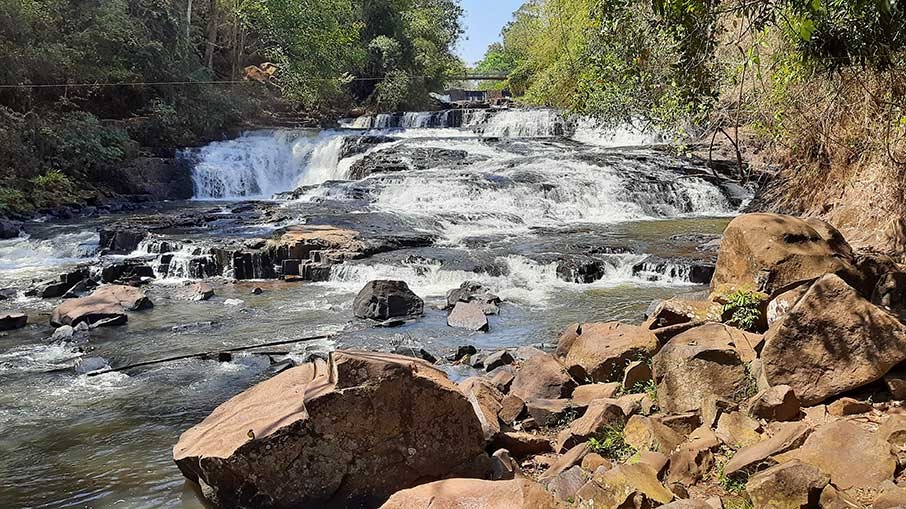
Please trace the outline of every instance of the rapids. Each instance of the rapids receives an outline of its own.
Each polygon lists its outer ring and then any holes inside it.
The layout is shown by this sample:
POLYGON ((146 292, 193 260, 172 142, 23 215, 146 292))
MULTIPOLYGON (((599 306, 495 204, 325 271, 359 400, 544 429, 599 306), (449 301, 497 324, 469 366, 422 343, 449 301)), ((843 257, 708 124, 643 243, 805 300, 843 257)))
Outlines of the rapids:
MULTIPOLYGON (((0 336, 0 468, 4 473, 0 507, 203 507, 171 462, 171 448, 181 432, 201 420, 221 402, 273 373, 266 356, 237 356, 230 362, 192 360, 90 378, 72 373, 77 358, 101 356, 115 366, 150 359, 325 333, 332 338, 288 346, 288 357, 298 361, 344 346, 388 351, 413 342, 441 358, 465 343, 487 350, 531 344, 549 347, 568 323, 601 320, 639 321, 650 301, 700 289, 716 256, 713 241, 750 194, 726 177, 657 149, 658 136, 635 129, 602 130, 590 119, 575 120, 551 110, 452 110, 378 115, 346 120, 338 128, 325 130, 261 130, 180 153, 193 164, 194 201, 158 205, 154 217, 174 219, 172 225, 145 238, 133 253, 103 254, 98 251, 98 229, 123 217, 110 216, 28 224, 26 236, 0 242, 0 284, 20 290, 16 298, 0 301, 0 309, 28 311, 30 326, 0 336), (192 302, 178 297, 183 285, 214 265, 213 246, 267 239, 280 227, 305 223, 352 228, 377 238, 430 239, 333 266, 326 282, 289 284, 272 281, 232 281, 233 267, 221 267, 213 282, 217 296, 208 302, 192 302), (24 296, 33 279, 53 278, 77 263, 97 264, 123 260, 144 261, 154 269, 156 279, 145 288, 156 307, 131 314, 126 326, 92 329, 87 343, 49 341, 48 311, 59 301, 24 296), (395 329, 375 328, 351 317, 351 301, 365 282, 381 278, 403 279, 426 301, 424 318, 395 329), (446 326, 445 293, 467 280, 479 281, 504 299, 500 316, 491 316, 489 333, 469 333, 446 326)), ((441 364, 454 379, 470 375, 469 367, 441 364)), ((126 218, 141 224, 142 213, 126 218)))

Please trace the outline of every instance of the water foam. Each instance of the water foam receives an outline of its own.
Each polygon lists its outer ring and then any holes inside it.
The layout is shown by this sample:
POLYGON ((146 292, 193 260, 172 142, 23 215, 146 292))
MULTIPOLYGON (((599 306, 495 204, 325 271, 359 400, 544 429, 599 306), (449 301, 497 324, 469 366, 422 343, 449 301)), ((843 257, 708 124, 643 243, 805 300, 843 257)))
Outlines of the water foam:
POLYGON ((95 255, 98 249, 99 237, 95 231, 84 231, 82 232, 60 234, 48 239, 36 239, 26 235, 6 240, 0 240, 0 271, 7 273, 16 273, 18 278, 24 279, 28 273, 41 271, 50 268, 82 262, 95 255))

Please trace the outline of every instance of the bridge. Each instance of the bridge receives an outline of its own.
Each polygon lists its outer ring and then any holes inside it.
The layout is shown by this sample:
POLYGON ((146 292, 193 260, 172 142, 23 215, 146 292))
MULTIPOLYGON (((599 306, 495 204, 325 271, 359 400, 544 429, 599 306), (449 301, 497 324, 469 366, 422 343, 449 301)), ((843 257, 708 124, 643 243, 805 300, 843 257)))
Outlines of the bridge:
POLYGON ((475 72, 471 70, 467 70, 465 74, 452 76, 449 80, 454 81, 504 81, 508 79, 508 75, 504 73, 485 73, 475 72))

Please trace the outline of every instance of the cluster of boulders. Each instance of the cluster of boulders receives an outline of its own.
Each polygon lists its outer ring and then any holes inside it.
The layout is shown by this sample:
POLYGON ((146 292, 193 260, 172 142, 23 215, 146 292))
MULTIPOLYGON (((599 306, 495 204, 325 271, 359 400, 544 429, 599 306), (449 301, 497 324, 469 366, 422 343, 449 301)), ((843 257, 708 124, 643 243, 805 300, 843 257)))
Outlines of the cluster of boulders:
MULTIPOLYGON (((422 315, 424 311, 424 301, 410 289, 406 281, 376 280, 367 283, 357 295, 353 303, 353 313, 355 317, 374 321, 385 327, 401 325, 422 315)), ((460 287, 450 290, 447 294, 444 309, 449 310, 447 321, 449 326, 475 331, 488 332, 490 325, 486 315, 498 315, 501 299, 479 283, 466 280, 460 287)))
MULTIPOLYGON (((710 293, 699 300, 670 299, 657 305, 643 324, 577 323, 565 328, 553 353, 527 347, 488 355, 484 373, 455 383, 426 361, 388 354, 337 351, 330 358, 291 369, 225 402, 200 424, 183 434, 173 452, 178 466, 219 507, 366 507, 407 508, 704 507, 895 507, 906 504, 906 413, 899 410, 906 395, 906 327, 898 320, 903 312, 903 269, 889 257, 853 251, 839 233, 824 222, 777 215, 750 214, 732 220, 724 236, 710 293)), ((412 312, 412 303, 368 298, 356 305, 373 313, 412 312)))

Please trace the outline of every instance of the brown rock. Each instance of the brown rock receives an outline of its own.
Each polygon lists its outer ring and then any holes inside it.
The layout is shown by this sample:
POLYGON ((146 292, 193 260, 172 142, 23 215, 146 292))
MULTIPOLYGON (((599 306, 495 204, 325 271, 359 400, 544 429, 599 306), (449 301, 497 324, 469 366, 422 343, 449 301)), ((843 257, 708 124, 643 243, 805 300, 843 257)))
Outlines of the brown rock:
POLYGON ((626 366, 623 379, 623 387, 627 389, 631 389, 642 386, 652 380, 652 373, 650 363, 639 361, 633 361, 626 366))
POLYGON ((884 375, 884 381, 894 400, 906 400, 906 370, 901 367, 898 367, 884 375))
POLYGON ((740 471, 749 469, 757 466, 772 456, 797 447, 804 443, 812 430, 808 425, 798 422, 786 423, 777 430, 774 435, 750 446, 740 449, 727 463, 724 468, 724 474, 728 476, 740 471))
POLYGON ((673 502, 660 506, 660 509, 714 509, 714 507, 707 502, 702 500, 692 499, 680 499, 673 502))
POLYGON ((812 405, 834 396, 878 380, 894 366, 906 358, 906 326, 858 295, 856 291, 836 275, 827 275, 817 281, 787 315, 768 330, 761 358, 766 379, 772 385, 790 385, 803 405, 812 405))
POLYGON ((614 398, 621 388, 619 382, 612 382, 610 383, 601 383, 582 385, 575 388, 572 395, 573 403, 578 406, 588 406, 594 399, 609 399, 614 398))
POLYGON ((777 465, 754 475, 748 480, 746 491, 752 501, 754 509, 771 509, 780 507, 799 508, 818 508, 818 501, 824 488, 828 485, 829 477, 813 466, 796 461, 792 461, 788 463, 777 465))
POLYGON ((869 432, 850 422, 841 420, 824 425, 814 431, 800 448, 776 456, 776 460, 781 463, 796 460, 813 465, 829 475, 833 484, 838 488, 845 491, 852 488, 871 489, 876 487, 885 480, 892 480, 896 467, 896 457, 891 451, 890 445, 877 433, 869 432))
POLYGON ((52 326, 70 325, 74 326, 81 322, 91 324, 113 319, 113 321, 104 323, 125 323, 126 319, 125 310, 133 311, 147 309, 153 307, 152 303, 142 291, 135 287, 119 285, 106 285, 98 288, 90 296, 66 300, 53 311, 51 322, 52 326))
POLYGON ((0 331, 5 331, 18 329, 26 326, 28 319, 27 315, 23 313, 11 312, 7 312, 3 313, 0 313, 0 331))
POLYGON ((490 372, 500 367, 512 364, 516 361, 513 356, 508 350, 501 350, 488 355, 484 360, 484 362, 486 371, 490 372))
POLYGON ((853 279, 859 278, 849 254, 835 243, 826 239, 804 220, 795 217, 773 214, 758 213, 738 216, 725 229, 711 286, 712 291, 723 285, 752 289, 772 295, 797 283, 818 278, 829 273, 839 273, 853 279))
MULTIPOLYGON (((656 417, 660 422, 683 436, 689 435, 701 427, 703 422, 698 414, 694 412, 687 412, 687 413, 658 416, 656 417)), ((710 428, 711 424, 706 427, 710 428)))
POLYGON ((653 451, 641 451, 637 453, 637 461, 635 462, 650 466, 657 474, 659 478, 660 478, 666 469, 669 463, 669 457, 661 453, 653 451))
POLYGON ((491 445, 492 449, 507 449, 514 457, 523 458, 534 455, 549 453, 553 451, 552 445, 547 437, 524 432, 502 432, 495 437, 491 445))
POLYGON ((555 509, 561 507, 557 501, 538 484, 526 479, 517 479, 505 481, 490 481, 475 479, 447 479, 426 484, 397 492, 381 506, 381 509, 508 509, 516 508, 533 509, 555 509))
POLYGON ((565 369, 553 356, 546 355, 537 355, 525 360, 522 367, 518 370, 510 388, 510 393, 526 401, 530 399, 557 399, 570 397, 576 385, 565 369))
POLYGON ((753 399, 749 408, 749 412, 756 417, 772 421, 787 421, 795 419, 800 415, 800 404, 793 389, 787 385, 777 385, 769 388, 758 393, 753 399))
POLYGON ((623 507, 636 497, 644 503, 643 507, 653 507, 670 502, 675 495, 661 484, 654 469, 647 465, 639 463, 620 465, 612 469, 594 475, 591 482, 586 484, 576 495, 580 507, 593 507, 612 508, 623 507))
POLYGON ((358 318, 382 321, 394 318, 406 318, 419 316, 423 313, 424 301, 414 293, 404 281, 380 280, 368 282, 357 295, 353 303, 353 315, 358 318))
POLYGON ((592 473, 596 472, 599 468, 604 467, 608 469, 612 468, 612 462, 597 453, 588 453, 583 459, 581 465, 582 469, 592 473))
POLYGON ((672 339, 655 355, 653 363, 659 405, 665 412, 676 413, 700 410, 707 397, 714 395, 736 402, 742 401, 749 390, 745 366, 723 324, 706 324, 676 336, 672 339))
POLYGON ((625 422, 626 418, 622 408, 616 400, 608 399, 593 400, 582 416, 571 423, 558 438, 558 449, 570 448, 601 433, 608 427, 622 426, 625 422))
POLYGON ((719 418, 722 414, 737 410, 739 406, 737 403, 713 394, 705 396, 700 410, 702 418, 702 423, 710 427, 716 426, 719 418))
POLYGON ((583 443, 571 448, 570 450, 558 457, 555 463, 550 466, 546 471, 539 476, 538 480, 543 483, 551 480, 573 466, 580 464, 583 459, 590 451, 587 444, 583 443))
POLYGON ((734 448, 746 447, 757 443, 762 440, 761 431, 761 425, 755 420, 741 412, 723 413, 719 418, 716 432, 721 441, 734 448))
POLYGON ((679 444, 683 442, 684 437, 661 422, 658 418, 635 415, 629 418, 624 428, 624 441, 635 449, 642 451, 648 450, 668 454, 679 444))
POLYGON ((188 299, 196 301, 205 301, 211 299, 215 294, 213 287, 209 284, 204 282, 199 282, 191 285, 188 289, 188 299))
POLYGON ((673 298, 661 302, 642 326, 647 329, 652 331, 684 324, 694 323, 715 322, 721 321, 722 305, 709 301, 696 301, 673 298))
POLYGON ((614 322, 606 323, 586 323, 581 326, 581 333, 575 338, 564 359, 564 364, 573 378, 581 382, 617 382, 622 380, 625 367, 632 360, 652 355, 657 349, 658 343, 654 335, 640 327, 614 322))
POLYGON ((879 487, 879 493, 872 505, 872 509, 886 509, 903 508, 906 504, 906 488, 901 487, 890 481, 884 481, 879 487))
POLYGON ((823 509, 862 509, 864 506, 856 501, 851 496, 836 489, 832 484, 828 484, 822 492, 819 501, 819 506, 823 509))
POLYGON ((895 414, 889 416, 882 424, 878 431, 880 436, 894 447, 897 451, 901 452, 906 451, 906 415, 899 414, 895 414))
POLYGON ((581 467, 577 465, 572 467, 561 473, 554 478, 547 482, 547 488, 549 492, 557 498, 563 501, 572 501, 578 491, 587 481, 586 475, 581 467))
POLYGON ((566 399, 530 399, 525 402, 527 411, 539 426, 553 426, 563 421, 567 414, 574 410, 570 400, 566 399))
POLYGON ((880 278, 872 293, 871 302, 893 313, 902 321, 906 321, 906 272, 897 271, 887 273, 880 278))
POLYGON ((498 449, 491 455, 491 480, 510 480, 515 478, 517 474, 521 474, 520 468, 510 455, 506 449, 498 449))
POLYGON ((511 425, 522 416, 525 410, 525 404, 520 398, 511 394, 506 396, 505 396, 501 402, 501 407, 498 413, 498 417, 503 424, 511 425))
POLYGON ((786 315, 805 294, 811 286, 812 280, 797 286, 791 289, 781 293, 769 301, 766 311, 767 324, 769 327, 786 315))
POLYGON ((826 407, 829 414, 838 417, 864 413, 866 413, 872 410, 871 404, 853 399, 854 398, 844 397, 833 402, 826 407))
POLYGON ((465 396, 440 371, 425 362, 406 357, 363 352, 334 351, 328 364, 318 361, 290 369, 242 393, 216 408, 204 421, 184 433, 174 448, 174 459, 185 477, 205 483, 205 493, 217 506, 279 507, 358 503, 375 504, 397 491, 434 479, 457 475, 486 476, 490 461, 484 452, 484 439, 480 423, 465 396))
POLYGON ((498 415, 502 408, 503 394, 488 380, 477 377, 471 377, 460 384, 460 389, 467 398, 480 421, 486 440, 492 439, 500 430, 498 415))
POLYGON ((573 323, 566 327, 559 337, 555 354, 558 358, 563 359, 568 353, 573 344, 583 330, 583 324, 577 323, 573 323))
POLYGON ((712 451, 720 446, 720 442, 713 432, 707 427, 701 427, 690 435, 687 440, 678 446, 675 452, 670 455, 667 479, 671 486, 678 484, 688 487, 705 477, 714 464, 712 451))

